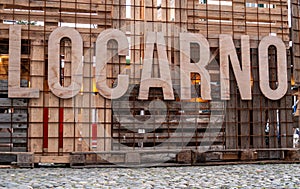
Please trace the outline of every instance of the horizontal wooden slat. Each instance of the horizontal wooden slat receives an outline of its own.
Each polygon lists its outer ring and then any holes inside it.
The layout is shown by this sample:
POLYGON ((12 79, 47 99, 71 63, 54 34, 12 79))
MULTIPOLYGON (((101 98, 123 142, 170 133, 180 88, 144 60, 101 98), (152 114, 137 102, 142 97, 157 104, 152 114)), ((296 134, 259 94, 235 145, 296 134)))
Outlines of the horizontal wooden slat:
MULTIPOLYGON (((1 146, 1 143, 0 145, 0 152, 9 152, 11 149, 11 147, 10 147, 6 146, 8 147, 1 146)), ((1 154, 0 156, 1 158, 1 154)))
MULTIPOLYGON (((78 0, 75 2, 74 0, 68 1, 65 0, 60 2, 61 1, 48 1, 38 0, 30 1, 30 5, 28 1, 20 0, 0 0, 0 4, 3 4, 5 8, 29 9, 34 10, 42 10, 46 7, 51 9, 52 8, 60 8, 64 11, 72 11, 85 12, 106 11, 111 11, 111 6, 107 6, 107 7, 104 6, 96 0, 92 0, 92 2, 83 0, 78 0)), ((107 0, 107 4, 111 4, 111 0, 107 0)))
MULTIPOLYGON (((105 25, 107 23, 104 18, 110 19, 110 14, 104 15, 106 14, 92 15, 81 15, 64 13, 52 12, 47 12, 46 14, 46 18, 43 12, 32 12, 34 13, 30 13, 30 20, 33 21, 57 22, 74 23, 80 23, 105 25)), ((27 11, 20 11, 6 10, 0 9, 0 19, 5 20, 21 20, 29 16, 27 11)))
POLYGON ((21 123, 17 124, 12 124, 12 128, 17 129, 27 129, 28 127, 29 126, 25 123, 21 123))
POLYGON ((7 143, 26 143, 27 141, 27 134, 25 133, 0 133, 0 144, 7 143))
MULTIPOLYGON (((28 26, 22 26, 22 31, 21 35, 22 39, 28 39, 28 37, 33 40, 42 38, 44 35, 48 38, 51 32, 57 28, 59 27, 57 26, 44 26, 46 27, 40 26, 30 26, 30 30, 28 30, 28 26)), ((85 41, 90 42, 90 41, 95 42, 98 36, 105 28, 97 27, 99 28, 92 28, 91 30, 88 28, 77 28, 76 30, 80 32, 84 42, 85 41)), ((9 25, 7 24, 0 25, 0 38, 8 38, 9 29, 9 25)), ((111 20, 107 20, 103 26, 107 27, 111 24, 111 20)), ((6 82, 6 86, 4 81, 4 84, 3 84, 7 91, 7 80, 6 82)), ((1 88, 1 84, 0 82, 0 86, 1 88)))
POLYGON ((23 143, 27 143, 27 138, 12 138, 12 142, 15 143, 19 143, 17 144, 23 143))
POLYGON ((26 123, 27 121, 27 114, 21 113, 17 113, 15 114, 0 114, 0 122, 4 123, 8 123, 12 122, 17 123, 26 123))
MULTIPOLYGON (((0 154, 0 163, 6 163, 17 162, 17 155, 2 154, 0 154)), ((0 147, 0 151, 6 151, 8 150, 4 150, 7 148, 0 147)))
POLYGON ((13 132, 12 135, 13 138, 26 138, 27 137, 27 133, 19 133, 13 132))
POLYGON ((10 138, 11 137, 11 133, 7 132, 0 132, 0 138, 10 138))
POLYGON ((10 123, 12 119, 12 115, 10 114, 0 114, 0 122, 5 123, 10 123))
MULTIPOLYGON (((264 4, 271 5, 276 5, 276 8, 283 6, 287 6, 287 1, 277 0, 264 1, 262 0, 257 1, 257 0, 238 1, 226 0, 221 0, 223 1, 227 1, 232 4, 240 4, 242 6, 246 6, 246 3, 264 4)), ((214 4, 209 4, 211 3, 206 4, 198 3, 193 0, 188 0, 187 7, 189 8, 193 8, 196 4, 196 6, 201 5, 201 6, 210 5, 216 5, 214 4)), ((220 6, 225 7, 231 7, 231 5, 230 4, 224 5, 226 4, 220 6)), ((256 8, 263 9, 267 9, 269 8, 257 7, 256 8)), ((219 6, 218 4, 217 6, 219 6)))
POLYGON ((25 147, 13 147, 12 150, 12 152, 27 152, 27 148, 25 147))
POLYGON ((234 11, 231 6, 226 6, 225 5, 226 9, 224 9, 224 6, 220 7, 217 5, 208 5, 208 9, 207 10, 205 5, 202 5, 196 8, 200 8, 196 10, 192 10, 188 11, 188 16, 190 17, 194 17, 200 19, 205 19, 209 20, 209 19, 221 21, 224 20, 224 21, 229 20, 240 19, 244 21, 245 22, 249 22, 253 21, 258 22, 267 22, 272 23, 281 22, 285 21, 286 23, 288 20, 287 16, 288 14, 288 10, 274 9, 264 9, 250 8, 246 8, 246 12, 245 10, 238 10, 234 9, 234 11))
POLYGON ((27 105, 27 100, 23 99, 12 99, 4 98, 0 98, 0 108, 3 107, 26 107, 27 105))
POLYGON ((7 144, 11 143, 11 138, 7 137, 0 137, 0 146, 5 144, 9 145, 7 144))
POLYGON ((27 114, 23 114, 21 113, 19 114, 13 114, 12 118, 12 122, 17 123, 26 123, 27 121, 27 114))
MULTIPOLYGON (((0 87, 1 91, 3 89, 7 90, 8 84, 8 80, 0 80, 0 87)), ((27 87, 28 83, 29 82, 25 80, 21 80, 21 85, 20 83, 21 87, 27 87)), ((7 30, 8 32, 9 25, 0 25, 0 32, 1 30, 1 26, 5 26, 5 27, 7 30)), ((4 37, 7 38, 8 38, 8 36, 4 37)), ((0 34, 1 36, 1 31, 0 34)))
POLYGON ((1 123, 0 121, 0 128, 3 129, 7 129, 12 127, 13 126, 9 123, 1 123))

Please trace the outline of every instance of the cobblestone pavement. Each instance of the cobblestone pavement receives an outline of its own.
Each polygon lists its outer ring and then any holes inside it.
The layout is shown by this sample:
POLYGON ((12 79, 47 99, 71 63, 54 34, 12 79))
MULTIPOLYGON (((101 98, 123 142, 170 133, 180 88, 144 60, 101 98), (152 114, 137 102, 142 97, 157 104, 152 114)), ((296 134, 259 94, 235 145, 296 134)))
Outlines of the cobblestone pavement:
POLYGON ((158 168, 140 168, 136 169, 118 168, 77 169, 61 168, 46 168, 24 169, 0 169, 1 188, 91 188, 145 188, 300 188, 300 164, 279 164, 277 165, 241 165, 219 166, 178 167, 158 168))

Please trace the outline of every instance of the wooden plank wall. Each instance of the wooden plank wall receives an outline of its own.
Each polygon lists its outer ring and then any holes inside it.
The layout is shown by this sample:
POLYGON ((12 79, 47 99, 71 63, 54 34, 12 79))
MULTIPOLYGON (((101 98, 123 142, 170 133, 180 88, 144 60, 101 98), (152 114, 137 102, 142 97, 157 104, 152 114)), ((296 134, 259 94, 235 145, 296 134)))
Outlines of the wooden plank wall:
MULTIPOLYGON (((233 1, 220 1, 215 4, 199 3, 192 0, 188 0, 188 31, 200 33, 207 37, 211 48, 218 47, 218 33, 233 35, 234 43, 239 48, 241 35, 249 35, 251 42, 251 55, 253 86, 253 101, 242 101, 232 72, 230 76, 231 83, 230 85, 231 99, 227 103, 225 127, 226 129, 226 149, 266 148, 291 147, 292 131, 292 118, 290 115, 291 111, 288 107, 292 104, 291 91, 289 90, 286 96, 279 101, 275 101, 269 100, 263 96, 259 88, 258 69, 258 54, 257 49, 259 42, 264 36, 275 35, 283 40, 286 45, 288 54, 289 45, 288 10, 287 1, 233 1), (270 130, 267 134, 264 129, 268 122, 270 130), (277 122, 277 111, 279 109, 280 125, 277 122), (280 126, 280 138, 277 134, 277 126, 280 126)), ((276 77, 276 69, 275 60, 271 58, 270 63, 270 73, 273 77, 276 77)), ((278 158, 279 154, 263 154, 259 154, 260 158, 278 158)), ((291 73, 290 64, 288 67, 289 74, 291 73)), ((276 82, 276 78, 272 79, 276 82)), ((240 51, 237 55, 240 56, 240 51)))
POLYGON ((231 34, 235 39, 239 40, 241 35, 249 35, 252 41, 251 46, 252 48, 256 48, 260 39, 264 36, 268 36, 271 33, 275 33, 288 45, 289 38, 287 1, 282 0, 268 1, 269 2, 261 1, 247 0, 219 1, 215 4, 211 4, 207 3, 201 4, 193 0, 188 0, 188 30, 202 33, 210 41, 210 47, 218 47, 218 34, 231 34), (267 6, 271 5, 275 8, 270 8, 258 7, 259 4, 263 6, 267 6), (252 7, 246 6, 246 3, 256 4, 252 7))
POLYGON ((296 86, 299 86, 300 82, 300 40, 299 36, 300 28, 300 12, 299 8, 300 4, 298 1, 294 0, 291 1, 292 20, 292 36, 291 36, 293 43, 293 49, 292 47, 293 53, 293 65, 294 67, 293 74, 296 86))
POLYGON ((27 151, 27 132, 28 124, 27 99, 14 99, 0 98, 0 107, 1 111, 0 116, 0 151, 25 152, 27 151))
MULTIPOLYGON (((5 152, 25 152, 29 149, 27 149, 28 140, 27 136, 28 132, 28 99, 8 99, 7 96, 8 83, 7 80, 0 80, 0 91, 1 89, 0 107, 0 151, 5 152)), ((25 87, 29 83, 25 80, 21 80, 21 86, 25 87)))
MULTIPOLYGON (((291 26, 292 24, 291 31, 291 39, 293 43, 292 50, 291 60, 293 67, 292 73, 292 77, 294 80, 293 86, 291 86, 297 90, 297 92, 293 91, 293 93, 296 97, 295 101, 299 99, 300 95, 299 91, 300 79, 300 32, 300 5, 299 1, 293 0, 291 2, 291 26)), ((300 108, 299 104, 298 102, 297 109, 294 119, 294 127, 295 127, 299 128, 300 118, 298 113, 300 108)))
MULTIPOLYGON (((93 150, 110 150, 110 117, 108 102, 98 95, 96 96, 94 92, 93 78, 94 72, 94 44, 99 33, 105 29, 112 27, 113 14, 120 12, 116 8, 113 12, 112 0, 108 0, 104 2, 94 1, 89 2, 81 0, 64 0, 60 1, 1 1, 0 19, 7 21, 16 21, 23 20, 31 22, 35 21, 36 25, 22 25, 22 39, 28 39, 31 41, 30 68, 30 74, 31 86, 40 90, 40 99, 31 99, 29 105, 29 133, 28 150, 43 155, 65 155, 75 151, 90 151, 93 146, 93 150), (58 27, 63 25, 63 23, 68 23, 74 27, 80 32, 84 42, 84 84, 80 94, 73 99, 63 100, 58 98, 53 94, 49 90, 47 82, 47 41, 50 33, 58 27), (99 119, 95 119, 97 113, 102 118, 105 113, 107 118, 103 121, 99 119), (92 132, 92 124, 96 124, 97 129, 92 132), (93 134, 96 141, 92 147, 92 140, 93 134), (91 28, 82 26, 80 24, 91 25, 91 28)), ((63 75, 63 85, 67 87, 70 83, 71 59, 70 42, 66 42, 61 50, 65 65, 62 71, 63 75)), ((0 39, 8 39, 9 24, 0 24, 0 39)), ((119 20, 125 16, 121 15, 114 18, 114 23, 119 23, 119 20)), ((113 26, 119 28, 118 24, 113 26)))
MULTIPOLYGON (((218 60, 219 34, 229 34, 233 36, 234 43, 239 49, 241 35, 249 35, 251 40, 251 56, 253 83, 253 101, 242 101, 232 72, 231 74, 231 100, 227 102, 224 129, 226 135, 220 136, 220 144, 229 149, 291 147, 291 128, 292 122, 290 109, 292 103, 290 93, 279 101, 274 102, 263 97, 258 85, 258 56, 257 47, 263 36, 275 35, 282 39, 288 49, 289 41, 287 0, 258 1, 253 0, 216 1, 218 4, 202 3, 197 0, 167 0, 158 5, 156 0, 131 0, 129 5, 123 0, 88 1, 84 0, 31 1, 17 0, 0 0, 0 20, 13 21, 23 20, 32 21, 39 21, 34 25, 22 25, 22 39, 30 40, 31 52, 29 57, 31 86, 40 89, 40 98, 29 100, 29 137, 28 150, 43 155, 65 155, 73 151, 112 151, 112 136, 123 137, 122 133, 114 136, 111 102, 99 95, 95 89, 94 70, 95 42, 99 33, 104 30, 110 28, 122 29, 130 40, 130 66, 126 64, 125 57, 114 56, 108 65, 107 79, 111 88, 119 73, 130 73, 130 83, 134 85, 140 82, 145 35, 149 31, 164 33, 167 46, 167 54, 172 66, 180 66, 179 33, 184 32, 200 33, 208 39, 214 61, 210 66, 212 81, 218 84, 218 60), (84 41, 84 72, 83 85, 79 95, 72 99, 64 100, 58 98, 50 92, 47 83, 47 68, 48 64, 47 49, 49 34, 64 23, 69 23, 79 31, 84 41), (278 143, 276 131, 277 127, 277 110, 279 110, 281 135, 278 143), (265 127, 268 122, 271 128, 269 133, 265 133, 265 127), (131 14, 126 14, 129 9, 131 14), (267 138, 269 142, 267 146, 266 142, 267 138), (87 24, 92 27, 86 28, 87 24), (81 24, 86 24, 84 28, 81 24)), ((70 55, 70 43, 66 42, 61 51, 64 56, 63 83, 66 87, 70 82, 71 60, 70 55)), ((298 5, 297 1, 292 1, 293 5, 294 38, 295 42, 294 52, 298 52, 299 41, 296 34, 299 30, 298 25, 298 5)), ((0 23, 0 39, 8 39, 9 25, 0 23)), ((207 122, 201 121, 200 128, 193 139, 195 145, 203 134, 201 130, 207 122)), ((170 134, 170 123, 160 135, 168 138, 170 134)), ((277 158, 278 154, 259 154, 262 158, 266 157, 277 158)), ((174 86, 179 86, 180 80, 172 73, 174 86)), ((116 45, 111 44, 110 50, 116 52, 116 45)), ((294 53, 293 60, 296 64, 298 55, 294 53)), ((154 135, 151 139, 150 143, 156 140, 154 135)), ((291 74, 290 64, 287 71, 291 74)), ((5 75, 2 69, 0 75, 5 75)), ((154 71, 154 75, 159 73, 154 71)))

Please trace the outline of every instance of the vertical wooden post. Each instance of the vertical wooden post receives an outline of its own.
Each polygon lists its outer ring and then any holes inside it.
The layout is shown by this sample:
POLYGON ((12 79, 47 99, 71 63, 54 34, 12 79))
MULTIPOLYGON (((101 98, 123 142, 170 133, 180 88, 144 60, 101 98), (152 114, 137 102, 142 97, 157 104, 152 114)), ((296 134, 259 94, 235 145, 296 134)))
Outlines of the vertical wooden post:
MULTIPOLYGON (((277 123, 277 111, 279 106, 279 102, 277 101, 273 101, 269 99, 268 100, 268 106, 269 108, 268 113, 269 113, 268 117, 270 121, 269 146, 269 148, 277 148, 279 147, 278 128, 276 127, 279 127, 279 123, 277 123)), ((271 50, 269 47, 269 57, 270 83, 270 87, 272 88, 276 88, 277 86, 276 82, 277 83, 276 74, 278 68, 276 60, 276 50, 272 48, 271 50)), ((279 151, 273 152, 271 151, 269 155, 269 158, 279 158, 280 156, 281 155, 277 152, 279 151)), ((278 78, 279 78, 278 74, 277 77, 278 78)))
POLYGON ((48 153, 54 155, 58 155, 59 150, 59 146, 58 142, 59 138, 59 98, 54 95, 55 94, 49 93, 49 99, 47 99, 49 104, 49 115, 48 134, 49 139, 48 142, 49 144, 48 149, 48 153))
POLYGON ((141 36, 142 32, 143 26, 144 25, 142 20, 143 18, 144 8, 141 0, 131 0, 131 17, 130 22, 131 26, 130 31, 131 35, 130 42, 130 53, 131 51, 130 60, 130 67, 131 71, 130 76, 132 84, 139 84, 140 80, 141 72, 141 66, 142 62, 141 59, 143 55, 142 54, 142 47, 143 41, 142 43, 143 37, 141 36))
POLYGON ((11 25, 9 28, 9 52, 10 58, 9 56, 8 75, 8 97, 11 98, 39 98, 39 90, 30 88, 21 88, 21 26, 11 25))
MULTIPOLYGON (((58 121, 59 113, 58 109, 59 105, 59 98, 55 96, 55 95, 48 91, 46 91, 50 93, 44 95, 44 107, 48 107, 48 132, 44 132, 45 134, 48 133, 48 150, 44 149, 48 156, 49 155, 58 155, 59 150, 58 146, 59 124, 58 125, 59 119, 58 121)), ((45 2, 46 7, 43 8, 45 12, 44 22, 45 20, 44 32, 49 32, 49 34, 52 30, 58 26, 58 21, 52 18, 54 17, 50 16, 48 16, 54 14, 59 15, 59 9, 57 8, 51 8, 47 7, 47 2, 45 2)), ((44 54, 46 54, 45 51, 44 54)))
MULTIPOLYGON (((75 118, 75 103, 74 103, 77 97, 76 96, 70 99, 59 100, 62 102, 59 111, 59 144, 62 151, 63 152, 71 152, 75 150, 74 143, 74 136, 75 136, 74 132, 75 122, 74 124, 75 118)), ((64 77, 63 81, 64 86, 69 86, 71 83, 72 67, 74 64, 72 65, 72 42, 68 40, 63 42, 63 50, 61 50, 61 52, 64 56, 64 77)))
MULTIPOLYGON (((291 99, 292 98, 291 93, 292 95, 291 86, 291 80, 290 82, 291 76, 291 62, 292 58, 290 53, 288 53, 288 62, 287 60, 288 66, 288 74, 289 84, 287 96, 286 96, 280 100, 280 104, 279 108, 280 114, 280 138, 281 148, 289 148, 293 147, 293 141, 292 143, 293 137, 293 117, 291 116, 292 114, 292 109, 289 109, 285 110, 286 107, 292 107, 293 103, 291 99)), ((299 107, 300 106, 296 107, 299 108, 299 107)))
POLYGON ((177 66, 181 65, 180 64, 180 53, 179 48, 180 50, 179 43, 179 36, 181 32, 187 32, 187 24, 188 20, 187 17, 187 0, 174 0, 175 2, 175 19, 174 38, 174 64, 177 66))
POLYGON ((251 49, 251 55, 252 69, 253 89, 252 106, 253 110, 252 117, 253 126, 252 124, 253 130, 253 148, 263 148, 265 143, 264 132, 265 128, 264 121, 263 116, 264 118, 264 103, 260 94, 259 86, 258 71, 258 53, 257 49, 251 49))
MULTIPOLYGON (((96 96, 92 93, 93 89, 93 81, 92 77, 94 76, 93 58, 95 53, 95 47, 88 45, 88 47, 84 49, 83 62, 84 60, 83 73, 83 85, 80 94, 76 98, 76 105, 75 114, 79 116, 75 118, 76 122, 75 131, 75 151, 90 151, 92 144, 91 138, 92 134, 91 128, 93 123, 92 122, 92 109, 95 108, 93 99, 98 97, 101 98, 100 96, 96 96)), ((103 119, 100 116, 99 119, 103 119)), ((98 145, 98 140, 97 143, 98 145)))
POLYGON ((293 50, 293 64, 294 68, 293 75, 295 80, 295 84, 298 85, 300 84, 300 37, 299 33, 300 27, 300 11, 299 7, 300 5, 298 1, 296 0, 291 0, 292 21, 292 32, 293 50))
POLYGON ((235 81, 234 80, 234 76, 232 70, 230 70, 230 99, 231 100, 227 101, 226 112, 225 125, 226 141, 226 145, 225 143, 226 149, 238 149, 238 113, 236 108, 237 106, 237 86, 235 81))
MULTIPOLYGON (((43 152, 43 107, 44 95, 41 93, 40 98, 36 99, 29 99, 29 124, 28 133, 29 137, 28 142, 28 150, 32 152, 41 153, 43 152)), ((31 86, 40 90, 40 91, 44 91, 44 79, 45 71, 44 73, 45 68, 44 57, 44 45, 42 40, 38 39, 31 42, 31 61, 30 70, 31 82, 31 86)))

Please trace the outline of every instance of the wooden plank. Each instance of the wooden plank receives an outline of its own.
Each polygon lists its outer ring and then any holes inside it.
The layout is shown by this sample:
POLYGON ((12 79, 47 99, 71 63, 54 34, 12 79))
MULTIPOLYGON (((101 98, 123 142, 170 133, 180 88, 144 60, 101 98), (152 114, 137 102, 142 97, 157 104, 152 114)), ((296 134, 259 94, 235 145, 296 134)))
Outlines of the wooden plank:
MULTIPOLYGON (((66 99, 62 100, 63 112, 63 136, 62 134, 63 140, 63 152, 71 152, 75 150, 75 132, 75 107, 76 95, 74 98, 66 99)), ((65 46, 61 49, 61 51, 64 56, 64 78, 63 83, 64 87, 71 85, 71 78, 72 68, 73 70, 75 65, 74 65, 72 61, 73 60, 72 56, 73 56, 71 51, 73 47, 72 46, 71 41, 66 41, 62 44, 65 46)))
POLYGON ((9 143, 12 143, 11 137, 11 133, 7 132, 5 133, 1 132, 0 135, 0 146, 4 146, 2 145, 5 144, 9 145, 9 143))
POLYGON ((186 23, 188 19, 187 6, 188 6, 187 4, 187 0, 175 0, 175 21, 179 23, 179 27, 182 32, 185 31, 187 31, 187 25, 186 23))
MULTIPOLYGON (((104 151, 105 149, 105 129, 104 124, 106 120, 105 117, 105 112, 103 109, 103 108, 105 109, 105 106, 106 102, 105 98, 96 96, 96 103, 98 108, 96 109, 96 113, 97 121, 96 119, 97 127, 97 150, 100 151, 104 151)), ((114 150, 116 150, 116 148, 111 149, 114 150)))
POLYGON ((10 28, 9 33, 9 54, 15 54, 9 58, 8 79, 8 96, 11 98, 39 98, 39 91, 38 89, 28 88, 21 88, 20 78, 21 67, 20 63, 21 53, 21 26, 18 26, 12 25, 8 28, 10 28))
MULTIPOLYGON (((233 28, 233 36, 237 34, 238 33, 245 33, 246 29, 246 23, 248 18, 248 14, 245 16, 246 3, 245 2, 233 1, 232 4, 232 9, 233 13, 232 14, 232 18, 233 22, 232 23, 234 27, 233 28), (237 12, 239 13, 234 13, 237 12)), ((224 15, 225 14, 222 14, 222 20, 224 15)), ((246 12, 248 13, 248 11, 246 12)))
POLYGON ((16 114, 12 114, 12 122, 15 123, 27 123, 27 114, 19 113, 14 113, 16 114))
POLYGON ((83 76, 84 77, 82 90, 83 94, 77 95, 76 100, 76 107, 79 107, 76 111, 78 115, 74 118, 78 121, 76 121, 75 130, 75 151, 89 151, 90 143, 90 126, 91 119, 90 110, 92 102, 91 103, 91 98, 92 94, 89 92, 93 89, 92 86, 92 81, 91 76, 93 73, 93 61, 94 49, 92 48, 90 49, 85 49, 84 55, 84 59, 83 76))
POLYGON ((123 18, 126 18, 126 0, 113 0, 113 4, 112 9, 113 7, 112 14, 112 18, 113 20, 112 27, 116 29, 119 29, 125 26, 125 20, 124 22, 123 18))
POLYGON ((12 151, 15 152, 27 152, 27 147, 12 147, 12 151))
POLYGON ((75 30, 71 28, 67 27, 61 27, 52 32, 49 38, 49 49, 48 54, 49 52, 48 75, 48 84, 51 91, 53 93, 58 97, 64 99, 68 99, 73 97, 79 93, 82 83, 82 56, 83 52, 82 45, 82 39, 80 34, 75 30), (65 58, 66 58, 65 63, 66 68, 63 68, 63 65, 58 64, 61 60, 60 56, 54 56, 61 51, 66 50, 71 48, 72 45, 72 53, 64 54, 65 58), (69 38, 72 42, 69 47, 60 48, 59 42, 62 45, 66 45, 66 41, 62 42, 59 40, 66 35, 66 33, 70 33, 69 38), (72 68, 70 73, 63 73, 68 71, 68 66, 71 62, 72 59, 72 68), (64 84, 66 78, 70 77, 72 82, 68 84, 64 84), (65 78, 60 79, 61 75, 65 78), (63 74, 67 74, 65 77, 63 74), (70 76, 72 72, 72 77, 70 76))
POLYGON ((262 115, 265 112, 261 112, 262 102, 260 95, 259 83, 258 76, 258 50, 256 49, 251 49, 251 54, 252 70, 253 84, 252 82, 253 88, 253 92, 252 103, 253 111, 252 115, 253 125, 253 136, 252 134, 253 142, 253 147, 256 148, 263 148, 264 146, 265 141, 264 134, 264 121, 262 115))
MULTIPOLYGON (((16 0, 16 1, 11 0, 5 1, 7 0, 1 0, 0 3, 4 5, 5 7, 23 9, 30 9, 42 11, 44 6, 51 8, 58 8, 62 7, 63 11, 73 12, 77 11, 80 12, 87 13, 91 12, 92 13, 96 11, 111 11, 111 6, 106 9, 104 9, 101 2, 94 0, 92 0, 90 5, 90 2, 82 1, 75 1, 77 2, 71 1, 67 1, 65 0, 61 2, 61 5, 55 1, 47 1, 46 3, 42 0, 37 0, 30 2, 30 7, 28 2, 20 0, 16 0)), ((107 4, 111 5, 112 1, 110 0, 106 0, 107 4)))
POLYGON ((12 127, 10 123, 0 123, 0 128, 1 130, 6 129, 10 129, 12 127))
POLYGON ((17 162, 17 155, 2 154, 0 156, 0 162, 2 163, 6 163, 17 162))
POLYGON ((12 99, 14 100, 7 98, 0 98, 0 108, 3 107, 23 107, 27 108, 27 101, 24 99, 12 99))
MULTIPOLYGON (((193 25, 202 34, 207 38, 209 42, 211 47, 218 47, 219 41, 218 36, 220 32, 220 27, 222 27, 222 33, 226 33, 231 34, 232 28, 232 24, 224 23, 220 26, 214 22, 208 24, 205 22, 201 21, 199 24, 193 25)), ((270 33, 270 28, 266 25, 262 25, 259 29, 261 32, 261 36, 257 37, 257 33, 258 29, 257 24, 253 24, 249 23, 251 24, 247 24, 247 31, 246 35, 250 35, 251 43, 251 48, 256 48, 258 44, 258 40, 265 36, 268 36, 270 33)), ((28 28, 22 28, 22 38, 27 39, 29 34, 31 39, 36 39, 42 37, 40 35, 44 28, 45 27, 33 26, 31 30, 36 32, 28 32, 28 28)), ((82 33, 84 41, 89 41, 90 38, 87 30, 82 28, 77 28, 78 31, 82 33)), ((288 47, 289 35, 289 29, 283 29, 283 33, 284 35, 282 39, 286 42, 286 46, 288 47)), ((100 28, 96 29, 92 29, 92 41, 95 41, 97 36, 103 29, 100 28)), ((6 29, 1 29, 2 27, 7 28, 5 25, 3 26, 0 25, 0 37, 5 38, 8 36, 5 33, 9 31, 6 29)), ((179 34, 180 31, 175 31, 181 29, 180 30, 184 31, 184 28, 180 28, 180 25, 177 24, 175 29, 174 27, 175 36, 178 36, 177 33, 179 34)), ((234 39, 240 39, 242 33, 237 33, 234 37, 234 39)), ((278 36, 282 34, 282 30, 278 30, 277 34, 278 36)), ((48 29, 48 26, 46 26, 46 29, 51 31, 55 28, 52 27, 48 29)), ((282 27, 279 23, 278 28, 282 27)), ((176 42, 174 45, 176 46, 176 42)), ((174 48, 177 49, 179 48, 174 48)))
POLYGON ((71 162, 69 160, 69 156, 41 156, 35 155, 34 158, 34 163, 67 163, 71 162))
POLYGON ((292 33, 293 47, 292 46, 293 52, 293 66, 294 64, 293 71, 293 75, 295 80, 295 84, 298 85, 300 84, 300 66, 299 68, 300 62, 299 52, 300 46, 300 42, 299 33, 300 27, 299 29, 300 24, 299 13, 299 2, 295 0, 293 0, 291 1, 292 23, 292 33))
POLYGON ((237 107, 237 90, 236 92, 237 87, 235 82, 234 79, 232 71, 230 71, 230 99, 227 103, 226 112, 225 122, 226 126, 225 125, 226 141, 226 149, 237 149, 238 147, 238 129, 237 125, 238 121, 237 107))
POLYGON ((43 125, 40 121, 40 123, 31 123, 30 126, 32 128, 29 133, 28 144, 28 151, 36 153, 42 153, 43 151, 43 125))
MULTIPOLYGON (((48 38, 50 33, 51 32, 59 26, 56 25, 54 26, 50 24, 50 26, 47 22, 46 24, 43 28, 43 26, 35 25, 30 26, 30 29, 25 25, 20 26, 22 27, 21 39, 28 39, 28 35, 31 40, 39 40, 42 38, 44 38, 44 35, 41 35, 45 33, 46 38, 48 38), (45 30, 47 32, 44 32, 44 28, 45 30)), ((83 40, 89 42, 91 37, 93 43, 96 39, 99 33, 105 29, 103 26, 98 26, 100 27, 90 29, 88 28, 76 28, 76 30, 80 32, 82 35, 83 40)), ((0 29, 1 31, 0 36, 3 38, 8 38, 9 32, 9 25, 3 24, 5 25, 0 25, 0 29)), ((106 27, 110 26, 110 20, 108 20, 105 25, 106 27)))
POLYGON ((21 122, 26 123, 27 121, 27 114, 17 113, 15 114, 0 114, 0 122, 8 123, 12 121, 12 122, 17 123, 23 123, 21 122))
POLYGON ((29 126, 25 123, 21 123, 17 124, 12 124, 12 128, 17 129, 27 129, 28 127, 29 126))
POLYGON ((0 145, 0 152, 9 152, 13 149, 10 147, 4 147, 0 145))
MULTIPOLYGON (((43 124, 41 124, 43 121, 43 114, 44 96, 44 92, 40 93, 40 98, 36 99, 29 99, 29 113, 28 144, 28 150, 32 152, 43 153, 43 144, 42 140, 43 134, 43 124)), ((41 39, 37 40, 31 40, 31 62, 30 67, 31 79, 31 83, 32 87, 39 89, 40 91, 44 91, 44 79, 45 71, 44 52, 45 54, 44 47, 44 41, 41 39)))
MULTIPOLYGON (((57 15, 58 9, 52 9, 47 8, 47 11, 37 12, 31 12, 30 17, 33 20, 38 21, 42 21, 46 13, 47 17, 44 19, 48 22, 59 22, 59 21, 67 23, 75 23, 75 13, 65 13, 63 12, 57 15)), ((90 14, 92 15, 86 14, 80 14, 80 16, 77 16, 76 23, 82 23, 101 24, 105 25, 105 21, 102 21, 106 18, 110 20, 111 16, 109 12, 106 13, 96 14, 90 14)), ((13 20, 13 18, 17 20, 21 20, 23 16, 23 18, 28 15, 28 11, 27 10, 21 11, 17 11, 1 9, 0 12, 0 18, 4 20, 13 20), (13 16, 13 12, 15 16, 13 17, 13 16)))
MULTIPOLYGON (((278 117, 277 116, 278 101, 267 100, 268 104, 267 106, 268 108, 268 116, 270 124, 269 143, 269 148, 277 148, 279 147, 278 142, 279 144, 278 137, 278 130, 279 124, 277 121, 278 117)), ((270 77, 270 85, 272 88, 276 88, 276 75, 278 67, 277 66, 276 57, 276 53, 274 49, 269 49, 269 67, 270 73, 269 71, 270 77)), ((269 155, 269 158, 273 159, 276 158, 280 158, 280 153, 272 151, 271 151, 269 155)))
POLYGON ((50 93, 49 94, 49 98, 46 100, 49 102, 44 102, 49 104, 49 115, 48 134, 48 145, 49 143, 48 149, 48 153, 58 153, 59 149, 58 148, 59 127, 59 99, 54 94, 50 93))
POLYGON ((280 100, 280 132, 281 136, 280 140, 281 144, 280 148, 290 148, 294 145, 292 145, 292 141, 293 129, 292 130, 293 125, 292 122, 293 122, 291 114, 292 114, 292 109, 286 109, 286 107, 290 107, 293 105, 292 98, 291 93, 292 95, 291 86, 291 80, 290 82, 291 76, 291 61, 293 57, 292 57, 290 53, 288 53, 288 71, 289 85, 288 89, 287 96, 280 100))
POLYGON ((249 105, 252 105, 249 102, 240 100, 240 108, 241 106, 240 115, 240 123, 241 141, 241 149, 249 149, 250 147, 250 126, 251 128, 250 121, 250 112, 251 110, 249 105))
POLYGON ((269 8, 258 9, 255 7, 245 7, 245 3, 243 2, 233 2, 232 6, 221 5, 205 4, 196 5, 195 8, 196 10, 191 9, 187 12, 189 17, 195 17, 199 19, 204 18, 210 19, 213 20, 227 20, 225 21, 236 19, 234 18, 244 19, 248 21, 268 22, 274 23, 278 22, 287 21, 287 16, 288 14, 287 7, 282 8, 267 9, 269 8), (270 15, 272 15, 272 19, 270 19, 270 15), (195 11, 195 13, 192 12, 195 11), (214 12, 215 14, 212 13, 214 12))
POLYGON ((142 62, 139 60, 141 60, 142 52, 141 46, 142 40, 141 32, 143 31, 143 21, 139 21, 143 18, 143 9, 142 2, 139 0, 132 0, 131 3, 132 6, 131 11, 131 19, 136 20, 136 21, 130 23, 135 23, 131 25, 130 32, 135 35, 131 35, 130 44, 131 42, 130 48, 131 52, 130 61, 130 69, 131 67, 130 77, 133 81, 131 82, 137 84, 139 83, 139 79, 141 75, 141 66, 142 62))

